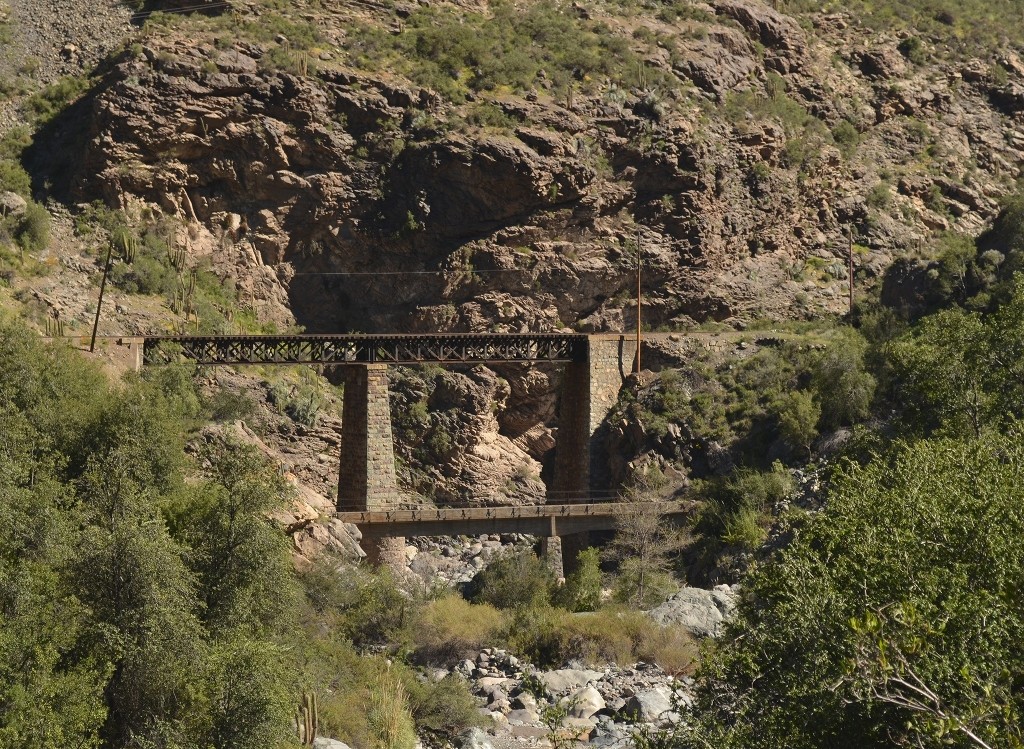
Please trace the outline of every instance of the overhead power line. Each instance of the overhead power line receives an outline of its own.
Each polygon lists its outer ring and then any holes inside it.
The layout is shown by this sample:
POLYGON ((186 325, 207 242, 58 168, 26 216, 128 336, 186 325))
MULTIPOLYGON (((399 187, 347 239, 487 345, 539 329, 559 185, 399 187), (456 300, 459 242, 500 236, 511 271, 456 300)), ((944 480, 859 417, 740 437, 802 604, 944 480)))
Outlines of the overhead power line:
POLYGON ((231 2, 221 1, 222 2, 207 3, 203 4, 170 9, 146 11, 138 11, 132 14, 133 19, 140 19, 147 18, 156 13, 185 13, 197 10, 203 10, 227 8, 231 7, 231 2))

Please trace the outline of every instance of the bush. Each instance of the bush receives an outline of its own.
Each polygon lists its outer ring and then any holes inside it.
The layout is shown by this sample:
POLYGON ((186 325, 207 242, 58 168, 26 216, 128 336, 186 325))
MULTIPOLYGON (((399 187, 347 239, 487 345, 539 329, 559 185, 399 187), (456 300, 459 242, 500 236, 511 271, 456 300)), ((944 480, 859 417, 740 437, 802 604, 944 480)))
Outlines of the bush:
POLYGON ((892 192, 888 183, 884 182, 880 182, 873 186, 867 195, 865 201, 868 206, 880 210, 890 207, 892 201, 892 192))
POLYGON ((41 205, 33 201, 28 201, 25 213, 20 222, 15 234, 17 241, 28 252, 40 252, 48 247, 50 239, 51 220, 48 211, 41 205))
POLYGON ((232 391, 221 387, 208 399, 207 406, 212 421, 225 422, 249 419, 255 411, 256 404, 252 397, 243 392, 232 391))
POLYGON ((601 585, 600 554, 596 548, 587 548, 580 552, 577 558, 577 568, 566 579, 564 585, 555 589, 552 595, 552 601, 556 605, 574 612, 593 611, 599 607, 601 599, 601 585))
POLYGON ((833 428, 842 425, 851 425, 868 417, 876 386, 875 378, 865 369, 865 356, 868 343, 860 336, 852 333, 839 337, 830 343, 814 364, 812 371, 812 384, 821 405, 821 423, 826 428, 833 428))
POLYGON ((439 743, 451 742, 468 728, 483 724, 483 719, 478 710, 477 702, 470 692, 466 681, 455 675, 449 675, 439 680, 431 680, 407 679, 405 683, 408 691, 410 711, 418 732, 427 734, 439 743))
POLYGON ((510 623, 509 641, 512 648, 535 664, 545 668, 556 668, 572 662, 580 662, 595 666, 613 663, 624 665, 639 661, 656 662, 668 671, 679 673, 692 671, 698 654, 695 642, 679 628, 661 627, 641 612, 612 608, 593 613, 573 614, 560 609, 548 607, 516 611, 510 623))
POLYGON ((346 569, 343 573, 329 563, 309 571, 304 577, 307 600, 315 612, 358 646, 375 645, 402 645, 408 642, 408 627, 411 623, 411 604, 395 585, 390 572, 384 567, 372 573, 360 568, 346 569))
POLYGON ((466 591, 470 600, 476 603, 487 603, 499 609, 534 608, 547 605, 550 599, 550 592, 555 579, 549 567, 529 549, 512 551, 496 559, 474 576, 466 591))
POLYGON ((849 120, 842 120, 831 131, 834 140, 845 158, 850 158, 853 154, 860 140, 860 134, 854 125, 849 120))
POLYGON ((620 563, 618 572, 613 581, 612 594, 615 601, 642 609, 649 609, 665 601, 670 595, 678 590, 679 586, 670 573, 660 568, 646 568, 638 559, 628 558, 620 563))
POLYGON ((90 80, 87 76, 64 77, 27 99, 23 105, 24 110, 29 119, 37 124, 45 124, 66 108, 73 101, 83 94, 92 85, 90 80))
POLYGON ((1024 611, 1020 604, 1019 571, 1024 563, 1024 515, 1020 510, 1020 476, 1024 468, 1024 443, 1019 426, 1007 434, 968 441, 932 440, 897 447, 894 453, 863 468, 849 465, 837 476, 824 511, 807 519, 785 551, 747 578, 739 616, 702 670, 704 676, 695 715, 700 717, 705 745, 770 749, 786 747, 967 746, 963 728, 969 729, 992 747, 1018 747, 1024 722, 1024 700, 1017 681, 1024 667, 1018 643, 1024 635, 1024 611), (936 702, 922 701, 916 683, 940 696, 936 702))

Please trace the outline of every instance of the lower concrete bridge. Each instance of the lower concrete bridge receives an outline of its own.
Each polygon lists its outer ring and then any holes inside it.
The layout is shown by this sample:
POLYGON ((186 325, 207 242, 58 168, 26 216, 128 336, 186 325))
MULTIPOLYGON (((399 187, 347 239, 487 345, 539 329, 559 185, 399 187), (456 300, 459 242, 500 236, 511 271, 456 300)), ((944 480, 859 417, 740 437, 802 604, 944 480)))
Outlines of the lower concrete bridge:
MULTIPOLYGON (((528 333, 524 334, 354 334, 282 336, 154 336, 124 340, 141 354, 141 363, 155 363, 181 357, 206 365, 311 364, 339 367, 345 383, 337 507, 339 517, 360 526, 368 543, 368 554, 376 560, 403 535, 524 532, 540 534, 549 550, 564 537, 577 545, 588 531, 613 528, 617 504, 563 504, 570 498, 603 496, 608 490, 608 462, 604 450, 604 423, 634 365, 637 351, 637 337, 622 334, 528 333), (559 364, 563 366, 553 473, 546 504, 535 506, 424 510, 408 509, 397 483, 387 379, 388 365, 424 363, 448 365, 559 364)), ((575 554, 566 548, 565 560, 570 566, 575 560, 575 554)))
MULTIPOLYGON (((592 502, 588 503, 458 508, 427 508, 374 511, 342 511, 335 513, 335 518, 357 526, 363 537, 363 546, 371 562, 377 564, 399 561, 404 553, 404 538, 408 536, 446 536, 521 533, 541 537, 542 552, 558 573, 574 567, 576 555, 588 545, 590 531, 615 530, 620 519, 635 511, 635 504, 619 502, 592 502)), ((693 502, 645 502, 644 509, 666 517, 687 516, 693 512, 693 502)))

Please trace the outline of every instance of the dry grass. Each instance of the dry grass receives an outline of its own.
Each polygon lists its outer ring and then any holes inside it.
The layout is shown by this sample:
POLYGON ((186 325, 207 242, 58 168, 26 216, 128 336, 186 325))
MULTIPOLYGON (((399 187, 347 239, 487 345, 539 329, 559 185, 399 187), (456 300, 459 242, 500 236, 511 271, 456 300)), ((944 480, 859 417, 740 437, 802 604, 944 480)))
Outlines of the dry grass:
POLYGON ((504 626, 505 617, 490 604, 471 604, 455 594, 443 598, 429 602, 419 612, 413 626, 413 635, 417 659, 429 663, 448 664, 457 662, 487 646, 495 644, 504 626))

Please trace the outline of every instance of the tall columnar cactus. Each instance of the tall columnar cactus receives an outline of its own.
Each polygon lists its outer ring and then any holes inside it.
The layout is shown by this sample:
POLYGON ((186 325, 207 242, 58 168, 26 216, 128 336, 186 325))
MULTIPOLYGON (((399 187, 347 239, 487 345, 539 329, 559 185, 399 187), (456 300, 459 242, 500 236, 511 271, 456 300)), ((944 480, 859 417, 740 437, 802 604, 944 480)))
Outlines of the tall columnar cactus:
POLYGON ((138 238, 127 230, 122 228, 115 232, 111 239, 114 248, 118 256, 128 263, 132 263, 136 256, 138 250, 139 242, 138 238))
POLYGON ((318 728, 318 706, 316 692, 307 692, 302 694, 302 699, 296 714, 296 727, 300 743, 304 746, 312 746, 317 736, 318 728))
POLYGON ((168 259, 172 266, 180 273, 183 269, 185 264, 186 254, 184 247, 176 247, 172 248, 168 247, 168 259))

